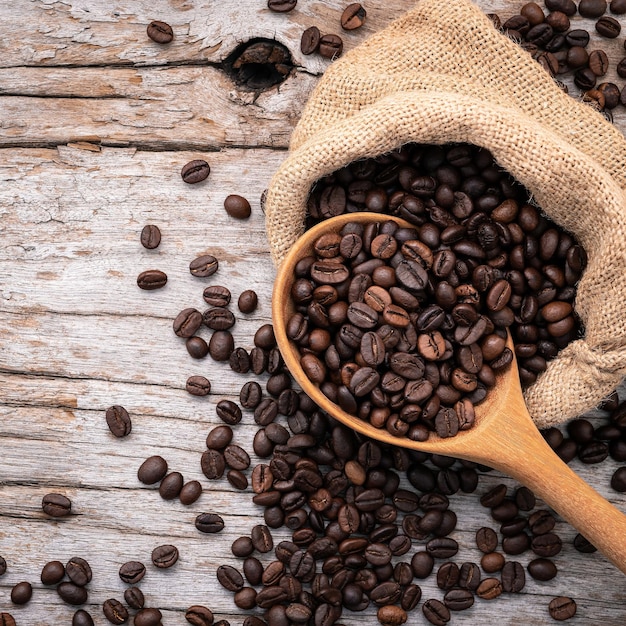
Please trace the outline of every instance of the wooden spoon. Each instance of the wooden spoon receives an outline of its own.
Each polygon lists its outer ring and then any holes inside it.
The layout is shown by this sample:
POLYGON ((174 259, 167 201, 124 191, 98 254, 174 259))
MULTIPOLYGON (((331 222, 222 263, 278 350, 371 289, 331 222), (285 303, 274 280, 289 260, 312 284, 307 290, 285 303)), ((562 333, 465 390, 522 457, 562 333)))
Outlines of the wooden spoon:
MULTIPOLYGON (((490 390, 485 400, 476 407, 476 420, 474 427, 451 438, 440 438, 434 432, 426 442, 417 442, 404 437, 395 437, 385 430, 375 428, 369 423, 347 413, 331 401, 308 379, 300 365, 300 354, 296 346, 286 335, 286 325, 295 309, 289 292, 295 279, 294 268, 299 259, 312 254, 314 241, 324 232, 339 232, 347 222, 356 221, 365 224, 370 222, 392 220, 403 226, 412 227, 409 223, 397 218, 369 213, 356 213, 331 218, 307 231, 294 245, 279 270, 273 290, 272 311, 274 330, 278 345, 288 369, 302 388, 318 406, 347 426, 371 438, 393 445, 470 460, 499 470, 524 484, 609 558, 622 572, 626 573, 626 516, 606 500, 569 468, 550 448, 534 424, 526 408, 522 394, 516 361, 505 372, 498 375, 496 386, 490 390)), ((509 348, 513 344, 509 335, 509 348)))

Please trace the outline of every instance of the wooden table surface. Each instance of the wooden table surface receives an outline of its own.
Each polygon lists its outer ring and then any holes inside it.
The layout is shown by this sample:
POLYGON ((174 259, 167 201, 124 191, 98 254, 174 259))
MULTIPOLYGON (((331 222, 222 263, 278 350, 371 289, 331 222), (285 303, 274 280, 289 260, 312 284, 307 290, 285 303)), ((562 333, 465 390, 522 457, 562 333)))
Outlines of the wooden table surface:
MULTIPOLYGON (((254 287, 261 301, 254 315, 239 316, 234 332, 237 345, 252 348, 252 332, 270 318, 270 297, 274 272, 269 258, 259 197, 283 158, 302 107, 329 61, 299 52, 303 28, 316 24, 322 32, 341 32, 338 20, 347 0, 300 1, 292 14, 269 13, 263 0, 172 0, 168 2, 84 0, 16 0, 0 3, 0 550, 9 567, 0 580, 0 611, 11 611, 19 625, 70 624, 73 610, 38 581, 42 565, 52 559, 87 558, 94 572, 87 607, 98 624, 106 624, 100 605, 109 597, 121 598, 125 587, 118 577, 119 566, 130 559, 149 563, 151 550, 159 544, 176 543, 182 557, 173 569, 161 572, 150 566, 141 586, 149 604, 163 610, 163 624, 185 624, 184 612, 191 604, 204 604, 234 625, 243 623, 244 614, 216 581, 215 570, 220 563, 237 564, 229 549, 232 541, 262 521, 262 510, 251 503, 251 491, 237 492, 224 480, 210 483, 201 474, 199 460, 209 428, 219 423, 214 407, 221 398, 236 398, 246 376, 233 374, 227 365, 191 359, 171 329, 173 317, 186 306, 202 307, 203 281, 189 275, 188 261, 207 251, 220 259, 220 269, 212 283, 227 285, 235 295, 254 287), (235 86, 219 65, 239 43, 257 37, 276 38, 290 49, 297 67, 283 84, 255 96, 235 86), (198 478, 206 489, 198 502, 188 507, 161 499, 155 490, 138 483, 136 472, 143 459, 159 453, 188 480, 198 478), (133 433, 125 439, 114 439, 104 421, 107 406, 123 404, 133 417, 133 433), (73 500, 73 516, 57 521, 42 514, 41 497, 51 491, 64 493, 73 500), (180 167, 193 158, 206 158, 212 169, 209 180, 193 187, 181 182, 180 167), (252 218, 239 222, 224 214, 223 199, 234 192, 252 200, 252 218), (165 270, 170 280, 164 289, 149 293, 136 288, 137 273, 150 267, 165 270), (220 535, 200 535, 192 522, 200 511, 222 514, 227 526, 220 535), (171 23, 176 39, 163 47, 146 38, 146 25, 155 18, 171 23), (210 397, 194 398, 183 389, 188 375, 205 373, 214 384, 210 397), (151 252, 140 247, 139 232, 145 223, 158 224, 163 234, 162 246, 151 252), (27 606, 11 605, 11 586, 24 579, 34 584, 34 596, 27 606)), ((503 595, 495 601, 478 600, 471 610, 453 616, 453 624, 551 624, 546 605, 553 596, 568 595, 578 602, 577 625, 626 624, 626 579, 599 554, 583 555, 572 548, 573 528, 557 523, 565 548, 555 559, 560 573, 552 582, 539 583, 528 578, 524 593, 503 595)), ((493 523, 475 494, 451 497, 460 522, 453 535, 461 545, 457 561, 480 560, 472 538, 477 527, 493 523)), ((361 30, 342 34, 348 50, 410 8, 413 0, 368 0, 366 25, 361 30)), ((609 479, 618 464, 609 460, 595 467, 573 462, 572 467, 625 512, 626 496, 610 489, 609 479)), ((480 0, 481 8, 509 17, 521 7, 521 0, 480 0)), ((236 442, 250 450, 255 426, 249 413, 235 432, 236 442)), ((343 623, 366 624, 376 622, 372 607, 364 613, 344 614, 343 623)), ((501 481, 514 488, 514 481, 494 473, 481 477, 478 494, 501 481)), ((432 578, 422 584, 424 598, 443 596, 432 578)), ((603 43, 615 64, 623 55, 620 42, 603 43)), ((426 624, 419 608, 409 616, 409 624, 426 624)), ((624 109, 615 113, 615 123, 626 131, 624 109)), ((529 552, 518 558, 525 565, 531 557, 529 552)))

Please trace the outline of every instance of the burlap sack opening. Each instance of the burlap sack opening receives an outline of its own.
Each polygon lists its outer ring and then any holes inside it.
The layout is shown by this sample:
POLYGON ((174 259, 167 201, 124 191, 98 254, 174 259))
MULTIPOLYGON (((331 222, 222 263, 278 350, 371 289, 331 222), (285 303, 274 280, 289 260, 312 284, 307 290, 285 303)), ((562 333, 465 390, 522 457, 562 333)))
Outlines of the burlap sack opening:
POLYGON ((580 414, 593 407, 615 388, 626 372, 626 199, 623 188, 626 183, 626 140, 596 112, 562 93, 545 71, 524 51, 496 31, 480 10, 465 0, 452 3, 424 0, 415 9, 335 63, 324 76, 309 101, 293 137, 289 155, 272 180, 266 201, 266 222, 273 260, 278 264, 303 230, 307 198, 314 183, 320 178, 358 159, 377 156, 411 142, 440 144, 466 142, 490 149, 498 163, 526 186, 548 216, 576 236, 588 253, 589 264, 578 286, 576 309, 585 329, 585 337, 567 346, 524 394, 529 410, 539 427, 556 424, 580 414))

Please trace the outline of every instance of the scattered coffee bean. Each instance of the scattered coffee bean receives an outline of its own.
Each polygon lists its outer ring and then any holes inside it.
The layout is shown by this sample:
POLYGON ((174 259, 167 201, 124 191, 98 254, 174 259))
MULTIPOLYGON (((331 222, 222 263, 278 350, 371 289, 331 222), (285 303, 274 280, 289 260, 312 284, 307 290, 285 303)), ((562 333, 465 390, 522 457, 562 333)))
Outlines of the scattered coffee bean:
POLYGON ((166 544, 158 546, 152 551, 151 556, 152 563, 158 568, 163 569, 171 567, 178 561, 179 555, 178 549, 172 545, 166 544))
POLYGON ((127 410, 123 406, 115 405, 108 408, 105 415, 107 424, 111 433, 116 437, 122 438, 130 434, 132 427, 132 422, 127 410))
POLYGON ((322 57, 333 60, 341 56, 343 49, 343 40, 338 35, 330 34, 320 36, 318 51, 322 57))
POLYGON ((122 581, 128 584, 134 585, 141 581, 145 575, 146 571, 145 565, 138 561, 128 561, 121 566, 119 570, 119 576, 122 581))
POLYGON ((65 517, 71 514, 71 500, 62 494, 54 493, 49 493, 44 496, 42 500, 42 506, 43 512, 52 517, 65 517))
POLYGON ((193 626, 214 626, 214 617, 211 610, 204 606, 198 605, 190 606, 185 613, 185 619, 193 626))
POLYGON ((0 626, 16 626, 16 622, 12 615, 6 612, 1 612, 0 615, 0 626))
POLYGON ((184 165, 181 171, 181 176, 184 182, 190 184, 196 184, 205 180, 210 175, 210 166, 205 160, 199 159, 191 161, 184 165))
POLYGON ((258 301, 258 297, 255 291, 251 290, 244 290, 240 295, 238 301, 238 307, 241 312, 245 314, 249 314, 255 311, 257 307, 258 301))
POLYGON ((350 3, 344 10, 340 18, 341 25, 344 30, 354 30, 360 28, 364 23, 366 16, 366 11, 360 3, 350 3))
POLYGON ((44 585, 54 585, 60 582, 65 577, 65 567, 63 563, 59 561, 51 561, 46 563, 42 569, 41 576, 40 575, 41 581, 44 585))
POLYGON ((82 609, 78 609, 74 614, 72 618, 72 626, 94 626, 94 621, 90 614, 86 611, 82 609))
POLYGON ((185 338, 189 338, 193 336, 201 326, 203 322, 203 316, 196 308, 186 308, 179 313, 174 320, 173 325, 174 332, 178 337, 185 338))
POLYGON ((209 277, 216 273, 219 267, 219 261, 212 255, 206 254, 198 257, 191 261, 189 265, 190 272, 193 276, 200 277, 209 277))
POLYGON ((297 5, 297 0, 268 0, 267 5, 270 10, 274 12, 280 13, 284 13, 292 11, 297 5))
POLYGON ((144 290, 154 290, 162 288, 167 284, 167 276, 164 272, 154 269, 152 270, 147 270, 139 274, 137 278, 137 283, 138 287, 144 290))
POLYGON ((137 476, 140 482, 149 485, 160 482, 167 472, 168 466, 167 461, 162 457, 158 455, 150 457, 144 461, 138 470, 137 476))
POLYGON ((422 609, 424 616, 427 620, 429 622, 435 626, 443 626, 449 622, 451 618, 449 609, 441 601, 434 599, 429 599, 422 605, 422 609))
POLYGON ((554 620, 560 621, 564 621, 573 617, 576 613, 577 607, 575 601, 571 598, 560 596, 551 600, 548 607, 550 615, 554 620))
POLYGON ((124 591, 124 598, 127 604, 130 608, 138 610, 144 607, 145 602, 144 595, 140 588, 136 587, 130 587, 124 591))
POLYGON ((141 232, 140 240, 143 247, 147 249, 156 249, 160 245, 161 239, 161 233, 159 228, 155 225, 145 225, 141 232))
POLYGON ((304 31, 301 37, 301 42, 300 47, 302 54, 307 55, 313 54, 318 50, 321 34, 317 26, 311 26, 304 31))
POLYGON ((65 566, 65 571, 71 581, 75 584, 82 587, 88 584, 92 578, 92 571, 90 565, 86 560, 80 557, 72 557, 65 566))
POLYGON ((182 504, 187 506, 192 504, 197 501, 202 493, 202 486, 200 482, 196 480, 192 480, 184 484, 179 494, 179 499, 182 504))
POLYGON ((112 598, 104 601, 103 606, 103 612, 107 620, 111 623, 117 625, 123 624, 129 619, 129 614, 127 610, 121 602, 112 598))
POLYGON ((187 379, 185 387, 186 391, 192 395, 196 396, 201 397, 205 396, 209 394, 211 390, 211 384, 209 380, 205 377, 200 375, 193 375, 187 379))
POLYGON ((553 579, 557 574, 557 568, 553 561, 545 558, 537 558, 530 561, 527 566, 527 571, 535 580, 546 581, 553 579))
POLYGON ((150 23, 147 28, 147 34, 149 38, 157 43, 162 44, 170 43, 173 39, 173 31, 170 25, 161 21, 155 20, 150 23))
POLYGON ((29 582, 24 581, 16 584, 12 588, 10 594, 11 601, 15 604, 20 605, 26 604, 31 600, 33 591, 32 586, 29 582))
POLYGON ((227 214, 232 217, 238 219, 246 219, 250 217, 251 213, 251 207, 249 201, 244 197, 235 194, 231 194, 226 197, 224 201, 224 208, 227 214))
POLYGON ((224 527, 224 521, 220 515, 209 513, 200 513, 195 520, 195 526, 200 532, 207 533, 217 533, 222 531, 224 527))
POLYGON ((626 466, 622 466, 617 468, 613 474, 610 483, 612 488, 616 491, 622 493, 626 492, 626 466))
POLYGON ((184 483, 183 475, 179 472, 171 472, 164 477, 161 482, 159 488, 159 495, 165 500, 172 500, 178 498, 184 483))
POLYGON ((65 603, 76 606, 87 602, 88 594, 86 589, 71 582, 61 582, 56 589, 59 596, 65 603))
POLYGON ((162 614, 160 610, 155 608, 144 608, 139 610, 134 617, 134 626, 160 626, 161 624, 162 614))
POLYGON ((193 336, 186 340, 185 344, 187 351, 192 358, 197 359, 202 359, 206 357, 209 353, 209 344, 201 337, 197 336, 193 336))

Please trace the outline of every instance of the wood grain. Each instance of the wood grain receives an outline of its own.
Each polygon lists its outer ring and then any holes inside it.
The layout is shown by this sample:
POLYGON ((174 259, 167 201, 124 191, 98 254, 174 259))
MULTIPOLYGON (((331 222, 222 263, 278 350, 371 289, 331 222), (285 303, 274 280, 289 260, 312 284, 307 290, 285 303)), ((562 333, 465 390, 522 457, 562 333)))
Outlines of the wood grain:
MULTIPOLYGON (((141 585, 149 604, 163 610, 163 623, 183 626, 186 607, 201 602, 234 625, 246 619, 214 577, 219 563, 241 564, 229 553, 232 541, 262 521, 262 511, 251 502, 250 492, 238 493, 224 480, 208 482, 199 469, 207 432, 219 422, 214 407, 221 398, 237 399, 241 385, 252 376, 234 374, 226 364, 193 360, 170 328, 176 312, 189 305, 203 310, 202 291, 207 284, 225 284, 235 296, 251 286, 259 293, 260 305, 254 315, 239 315, 234 331, 237 344, 251 348, 254 329, 270 320, 274 272, 269 258, 259 197, 282 160, 299 112, 328 62, 299 52, 300 33, 315 23, 324 32, 340 32, 338 19, 346 1, 300 1, 293 14, 280 16, 267 11, 264 0, 175 0, 157 4, 143 0, 65 2, 19 0, 0 4, 0 454, 0 553, 8 562, 8 572, 0 578, 0 611, 11 611, 20 626, 70 624, 73 610, 39 582, 40 569, 47 560, 84 556, 95 570, 87 607, 99 626, 106 624, 100 606, 107 597, 121 598, 124 588, 117 574, 120 564, 135 558, 149 565, 141 585), (223 60, 239 43, 254 37, 275 37, 292 51, 296 68, 285 83, 257 97, 233 85, 220 68, 223 60), (163 454, 171 469, 202 482, 205 492, 191 507, 164 501, 135 477, 140 463, 151 454, 163 454), (128 407, 134 428, 128 439, 116 440, 105 426, 104 411, 114 403, 128 407), (57 521, 44 517, 39 503, 48 491, 65 492, 73 501, 73 516, 57 521), (206 158, 213 170, 207 182, 191 187, 180 181, 180 168, 191 158, 206 158), (160 571, 148 564, 151 549, 162 543, 176 543, 182 558, 171 571, 160 571), (251 200, 253 217, 242 223, 226 216, 222 203, 228 193, 240 193, 251 200), (189 260, 208 251, 220 259, 220 271, 210 279, 193 278, 188 271, 189 260), (134 283, 138 272, 153 267, 167 272, 169 283, 159 292, 142 292, 134 283), (227 526, 220 535, 201 535, 192 524, 196 514, 206 511, 223 515, 227 526), (158 46, 146 38, 145 27, 154 18, 173 25, 176 37, 170 46, 158 46), (208 376, 214 388, 208 398, 194 398, 184 391, 185 378, 198 372, 208 376), (145 223, 157 224, 163 232, 162 246, 151 252, 140 247, 139 234, 145 223), (23 579, 36 586, 32 601, 22 608, 10 604, 10 587, 23 579)), ((552 624, 546 606, 553 596, 569 595, 579 603, 575 624, 615 626, 625 623, 626 586, 620 574, 599 554, 581 555, 572 548, 573 528, 560 520, 556 525, 565 547, 555 559, 560 575, 548 584, 528 579, 523 593, 480 602, 452 620, 462 624, 552 624)), ((479 560, 473 533, 482 524, 497 527, 476 496, 459 493, 450 498, 459 519, 454 535, 461 547, 457 560, 479 560)), ((348 50, 414 5, 411 0, 370 1, 364 29, 343 35, 348 50)), ((610 460, 594 467, 573 461, 572 468, 622 510, 626 510, 626 497, 608 487, 616 463, 610 460)), ((235 430, 235 441, 249 450, 256 428, 250 413, 235 430)), ((509 0, 479 0, 480 7, 507 17, 520 7, 509 0)), ((518 482, 492 471, 481 478, 478 494, 501 482, 514 489, 518 482)), ((375 610, 343 615, 343 623, 372 624, 375 610)), ((424 598, 443 596, 432 578, 421 584, 424 598)), ((611 43, 611 60, 622 57, 621 41, 611 43)), ((409 624, 426 624, 419 609, 410 615, 409 624)), ((614 117, 622 131, 626 126, 622 111, 614 117)), ((275 531, 276 542, 287 535, 275 531)), ((531 556, 517 557, 525 565, 531 556)))

